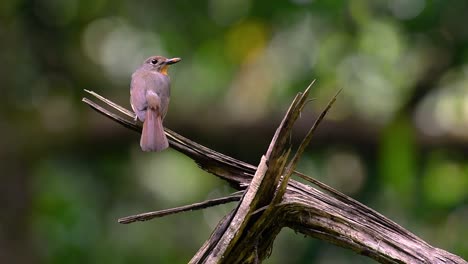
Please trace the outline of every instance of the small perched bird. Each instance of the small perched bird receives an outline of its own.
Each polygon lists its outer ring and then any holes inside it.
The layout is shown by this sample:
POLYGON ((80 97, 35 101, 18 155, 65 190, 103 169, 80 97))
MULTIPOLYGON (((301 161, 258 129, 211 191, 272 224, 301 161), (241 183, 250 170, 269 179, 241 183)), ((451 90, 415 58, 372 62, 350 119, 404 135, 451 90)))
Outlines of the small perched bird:
POLYGON ((179 62, 182 59, 178 58, 167 59, 161 56, 152 56, 145 60, 144 62, 132 75, 130 91, 130 101, 132 108, 136 115, 135 120, 138 119, 143 122, 143 127, 141 136, 140 145, 143 151, 161 151, 165 149, 169 146, 168 141, 165 135, 162 122, 167 112, 170 98, 170 79, 167 72, 169 65, 179 62))

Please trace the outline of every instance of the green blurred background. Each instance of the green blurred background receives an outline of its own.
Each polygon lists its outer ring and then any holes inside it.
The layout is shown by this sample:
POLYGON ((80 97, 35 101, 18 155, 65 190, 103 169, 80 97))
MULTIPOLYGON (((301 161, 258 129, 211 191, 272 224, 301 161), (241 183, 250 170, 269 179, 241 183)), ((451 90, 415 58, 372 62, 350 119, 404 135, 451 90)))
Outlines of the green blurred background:
MULTIPOLYGON (((82 103, 83 89, 93 90, 128 108, 130 75, 145 58, 151 55, 179 56, 184 60, 171 68, 172 96, 166 126, 187 137, 211 148, 256 165, 293 97, 316 78, 311 94, 316 100, 308 105, 296 127, 293 142, 296 146, 319 112, 338 88, 344 89, 300 164, 301 171, 323 181, 379 211, 435 246, 468 259, 468 2, 463 0, 368 0, 346 1, 293 0, 287 1, 220 0, 200 1, 178 0, 167 1, 93 0, 1 0, 0 5, 0 136, 0 263, 186 263, 208 237, 216 224, 234 205, 229 205, 167 217, 149 222, 124 225, 117 224, 116 218, 136 213, 172 207, 221 196, 232 191, 224 182, 202 171, 190 160, 174 150, 153 154, 140 152, 138 135, 101 116, 82 103)), ((276 240, 272 256, 266 263, 373 263, 366 258, 318 240, 307 238, 285 229, 276 240)))

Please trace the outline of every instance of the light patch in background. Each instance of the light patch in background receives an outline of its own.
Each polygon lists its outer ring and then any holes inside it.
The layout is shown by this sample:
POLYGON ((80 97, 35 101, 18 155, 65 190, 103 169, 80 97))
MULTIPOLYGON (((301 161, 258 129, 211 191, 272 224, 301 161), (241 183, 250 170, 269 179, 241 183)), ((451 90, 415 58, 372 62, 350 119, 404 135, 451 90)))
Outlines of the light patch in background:
POLYGON ((266 111, 265 105, 267 104, 269 97, 269 89, 271 86, 271 78, 268 74, 268 70, 262 67, 259 58, 263 53, 267 42, 267 29, 265 25, 259 21, 246 21, 235 26, 227 32, 225 40, 225 47, 227 58, 233 63, 240 64, 240 68, 225 98, 225 103, 227 110, 234 119, 249 121, 254 120, 262 116, 266 111))
POLYGON ((249 12, 251 4, 251 0, 238 0, 234 1, 230 0, 209 0, 209 12, 211 17, 216 24, 221 25, 228 25, 232 24, 246 16, 249 12))
POLYGON ((109 17, 94 21, 87 26, 82 36, 82 45, 85 53, 91 61, 101 66, 106 74, 109 80, 116 84, 120 84, 127 83, 132 72, 142 63, 144 59, 152 55, 161 54, 166 54, 165 50, 157 34, 150 32, 143 32, 133 27, 122 18, 116 17, 109 17))
POLYGON ((266 45, 267 39, 267 28, 265 24, 258 20, 247 20, 235 25, 226 33, 225 40, 225 49, 227 57, 234 63, 238 64, 247 63, 256 59, 263 51, 266 45))
POLYGON ((417 39, 408 45, 397 25, 387 21, 376 21, 364 25, 357 40, 358 49, 352 53, 346 54, 338 65, 336 73, 337 81, 337 86, 344 88, 345 99, 350 103, 350 108, 359 115, 377 124, 383 125, 393 118, 395 111, 403 104, 411 89, 420 78, 424 71, 420 65, 430 60, 430 49, 417 39))
POLYGON ((398 25, 388 20, 378 20, 364 23, 359 29, 357 38, 332 29, 332 34, 325 35, 319 47, 319 56, 316 68, 322 78, 317 83, 320 87, 317 97, 321 98, 330 96, 330 92, 339 88, 343 88, 343 94, 340 98, 339 103, 333 112, 353 113, 381 126, 393 118, 395 111, 405 102, 405 98, 426 70, 422 65, 431 65, 432 57, 431 49, 421 37, 408 42, 398 25), (343 111, 338 108, 344 106, 343 111))
POLYGON ((442 81, 438 88, 428 95, 418 107, 415 116, 417 127, 425 134, 431 136, 439 136, 444 134, 448 134, 460 138, 468 139, 468 65, 464 65, 461 70, 457 70, 447 73, 442 79, 442 81))
POLYGON ((437 122, 439 122, 444 129, 453 135, 462 138, 468 139, 468 77, 466 74, 457 79, 452 82, 445 87, 445 91, 439 99, 435 108, 435 115, 437 122))
POLYGON ((453 134, 461 136, 466 135, 466 131, 468 123, 464 120, 463 105, 465 102, 467 96, 462 95, 455 92, 451 93, 447 91, 442 93, 437 102, 434 110, 435 118, 444 130, 453 134))
POLYGON ((424 9, 426 4, 426 0, 389 0, 388 2, 388 6, 394 16, 402 20, 408 20, 414 18, 420 14, 421 14, 424 9))
POLYGON ((334 151, 329 154, 325 163, 325 177, 327 182, 336 189, 348 194, 358 193, 362 188, 367 176, 364 166, 360 158, 356 153, 341 151, 334 151))
POLYGON ((228 92, 224 101, 226 109, 229 114, 232 121, 240 121, 247 122, 259 119, 268 113, 266 107, 269 101, 271 93, 271 88, 273 80, 267 69, 260 67, 258 62, 253 64, 243 65, 239 71, 228 92))
POLYGON ((358 49, 363 53, 371 56, 382 63, 394 66, 402 56, 405 48, 404 46, 404 42, 401 38, 401 33, 398 29, 397 24, 385 21, 373 21, 365 24, 360 30, 360 35, 358 39, 358 49))
POLYGON ((160 204, 175 205, 181 205, 181 203, 200 199, 199 195, 203 194, 213 186, 214 177, 205 175, 208 174, 203 171, 190 159, 169 149, 158 153, 146 153, 138 149, 135 155, 135 166, 136 176, 143 186, 149 190, 153 195, 163 200, 160 204))
POLYGON ((444 130, 440 123, 435 121, 434 112, 434 108, 437 101, 438 97, 435 93, 431 93, 425 97, 421 103, 417 107, 415 114, 415 122, 418 129, 425 135, 434 137, 441 136, 444 132, 444 130))
POLYGON ((380 64, 372 57, 367 56, 363 54, 354 54, 345 58, 338 67, 337 72, 339 87, 344 87, 343 93, 353 104, 356 111, 361 115, 377 123, 385 123, 391 116, 397 107, 399 98, 395 88, 391 81, 384 74, 380 64))
MULTIPOLYGON (((232 117, 247 121, 253 121, 260 118, 270 111, 269 107, 277 108, 277 104, 270 105, 273 96, 284 99, 284 94, 289 90, 292 83, 302 78, 311 71, 317 60, 317 44, 319 36, 315 27, 319 24, 318 20, 306 15, 297 19, 296 23, 280 28, 274 32, 270 41, 262 46, 252 43, 252 40, 245 39, 242 46, 235 42, 237 38, 247 38, 243 33, 236 34, 236 38, 228 38, 229 43, 227 51, 231 54, 231 59, 237 61, 241 66, 225 98, 225 104, 232 117)), ((264 35, 267 29, 263 28, 264 35)), ((309 79, 313 81, 313 75, 309 79)))
POLYGON ((318 18, 307 15, 298 18, 296 22, 286 28, 282 28, 273 35, 263 58, 263 66, 271 69, 271 73, 275 78, 273 89, 281 95, 289 89, 292 83, 303 78, 308 75, 308 79, 311 81, 315 78, 310 73, 317 62, 319 41, 321 37, 318 29, 322 21, 318 18))
POLYGON ((316 50, 312 51, 317 54, 317 65, 316 69, 319 76, 326 76, 331 79, 335 79, 336 73, 336 67, 343 59, 348 54, 348 50, 351 48, 349 44, 351 40, 350 36, 341 31, 333 30, 325 35, 320 41, 316 50))

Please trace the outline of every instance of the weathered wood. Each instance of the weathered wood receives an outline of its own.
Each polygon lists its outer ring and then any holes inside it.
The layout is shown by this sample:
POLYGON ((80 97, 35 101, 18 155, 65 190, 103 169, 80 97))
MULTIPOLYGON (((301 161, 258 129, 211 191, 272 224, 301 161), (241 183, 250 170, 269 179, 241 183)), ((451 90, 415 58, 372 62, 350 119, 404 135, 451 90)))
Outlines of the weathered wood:
MULTIPOLYGON (((247 189, 245 194, 239 205, 234 211, 233 216, 226 224, 229 228, 221 230, 224 226, 219 228, 215 233, 222 233, 222 237, 212 237, 206 242, 209 246, 203 247, 192 259, 189 263, 235 263, 239 262, 246 263, 257 262, 266 256, 266 250, 258 251, 258 245, 271 244, 275 236, 270 236, 274 233, 269 231, 268 242, 257 240, 265 230, 271 228, 271 210, 262 211, 260 214, 255 213, 259 209, 271 204, 282 175, 284 175, 284 169, 290 150, 288 142, 293 126, 306 102, 307 97, 310 86, 305 92, 297 95, 275 133, 266 154, 262 158, 253 178, 247 189), (252 228, 255 224, 260 228, 252 228), (265 225, 260 225, 258 223, 265 223, 265 225)), ((278 224, 275 234, 278 233, 281 227, 278 224)))
POLYGON ((118 219, 118 222, 122 224, 127 224, 132 223, 138 221, 147 221, 156 218, 163 217, 168 215, 175 214, 182 212, 197 210, 203 209, 231 202, 238 201, 242 198, 243 191, 241 191, 236 193, 229 196, 207 200, 202 202, 192 204, 168 209, 151 212, 148 212, 129 216, 118 219))
MULTIPOLYGON (((292 180, 282 180, 286 189, 283 196, 279 191, 277 201, 273 204, 271 193, 276 192, 282 175, 294 171, 292 165, 287 172, 283 168, 290 150, 287 144, 278 144, 281 127, 292 120, 286 117, 274 136, 268 152, 262 159, 258 168, 254 166, 214 151, 189 140, 165 128, 171 147, 190 157, 203 169, 226 181, 236 189, 245 191, 245 195, 236 209, 222 219, 210 237, 194 257, 190 263, 256 263, 267 257, 271 251, 271 246, 276 236, 283 227, 289 227, 296 231, 352 250, 359 254, 368 256, 382 263, 468 263, 461 258, 441 249, 435 248, 413 234, 374 210, 324 184, 301 173, 298 175, 307 179, 320 189, 292 180), (266 190, 269 199, 255 197, 266 190), (269 161, 277 164, 272 167, 269 161), (281 174, 276 174, 283 167, 281 174), (282 146, 276 150, 274 146, 282 146), (261 186, 269 181, 269 185, 261 186), (276 166, 277 169, 267 170, 276 166)), ((111 112, 86 98, 83 101, 102 114, 130 129, 140 132, 142 127, 132 119, 133 113, 92 92, 89 92, 111 107, 124 114, 125 118, 111 112)), ((288 113, 306 99, 307 91, 296 97, 288 113)), ((290 132, 284 131, 285 136, 290 132)))

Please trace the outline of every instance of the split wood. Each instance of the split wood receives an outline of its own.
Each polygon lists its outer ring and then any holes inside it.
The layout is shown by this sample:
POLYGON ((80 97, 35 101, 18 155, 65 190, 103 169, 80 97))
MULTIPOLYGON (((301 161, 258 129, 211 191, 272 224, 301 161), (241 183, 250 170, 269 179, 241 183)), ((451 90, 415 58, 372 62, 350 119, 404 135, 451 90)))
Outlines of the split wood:
MULTIPOLYGON (((256 166, 243 162, 210 149, 188 139, 166 128, 165 132, 169 140, 170 146, 193 160, 204 170, 228 182, 231 186, 240 191, 228 196, 179 207, 120 218, 119 222, 124 224, 151 219, 185 211, 200 209, 228 202, 239 201, 238 206, 222 219, 209 238, 188 263, 259 263, 271 254, 274 239, 283 227, 287 227, 305 235, 332 243, 341 247, 350 249, 359 254, 367 256, 381 263, 468 263, 461 258, 441 249, 434 247, 374 210, 330 187, 302 173, 294 171, 298 162, 319 124, 336 100, 336 94, 313 124, 295 153, 291 156, 290 136, 293 127, 307 101, 312 83, 306 90, 297 94, 272 139, 269 147, 256 166), (308 181, 314 186, 304 184, 289 178, 294 174, 308 181)), ((84 90, 107 105, 113 112, 86 98, 82 98, 84 102, 98 112, 129 129, 141 133, 141 124, 135 120, 134 113, 93 92, 84 90)))

